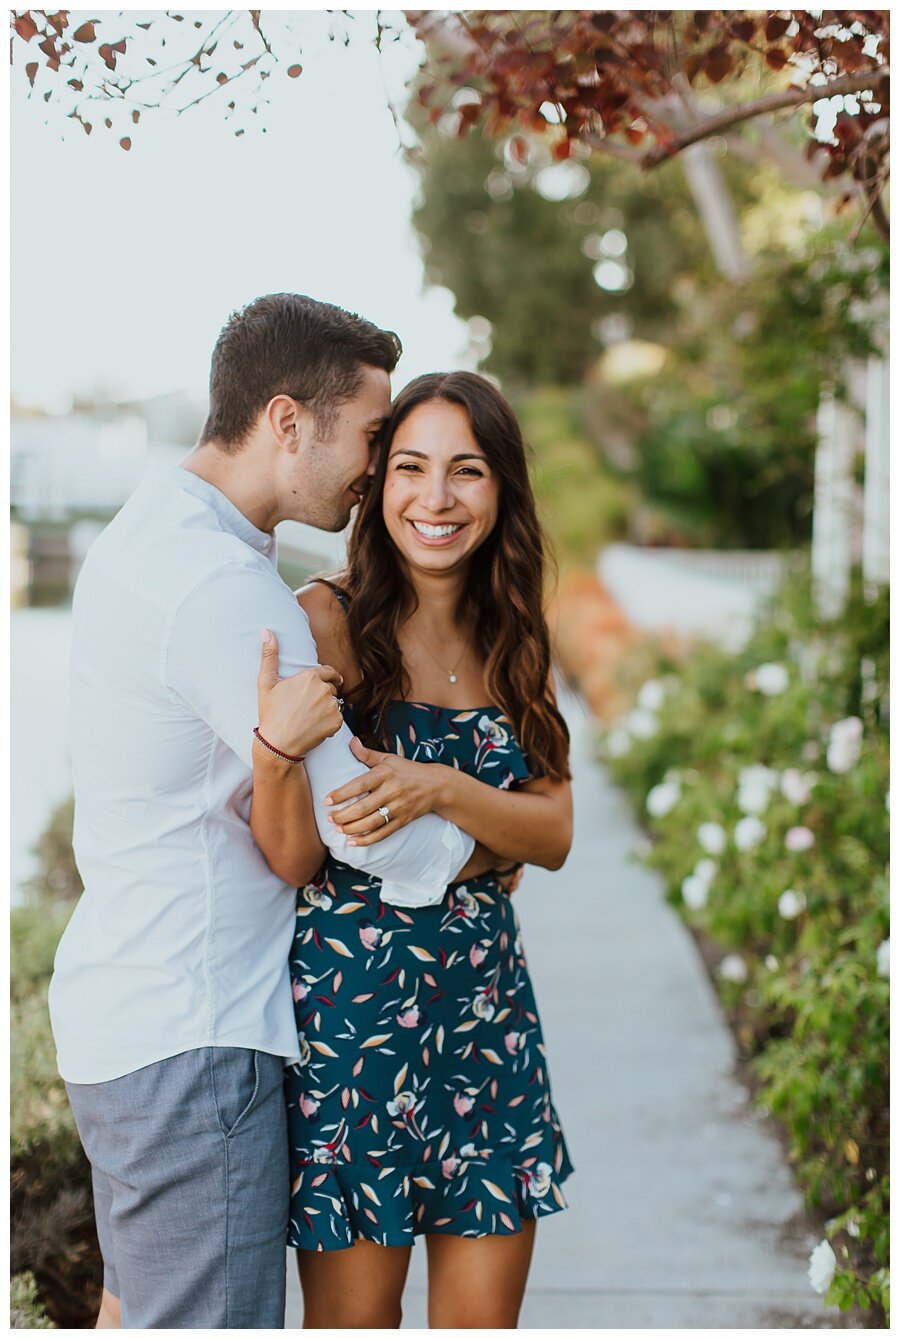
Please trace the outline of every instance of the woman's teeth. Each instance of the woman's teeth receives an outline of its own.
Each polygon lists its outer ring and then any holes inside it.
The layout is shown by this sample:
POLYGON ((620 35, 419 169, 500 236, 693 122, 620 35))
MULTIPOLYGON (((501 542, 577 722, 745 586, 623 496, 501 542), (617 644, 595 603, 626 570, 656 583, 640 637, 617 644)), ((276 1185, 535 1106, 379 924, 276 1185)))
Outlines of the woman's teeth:
POLYGON ((417 531, 424 536, 432 538, 445 537, 456 533, 463 528, 461 524, 439 525, 427 525, 429 524, 414 521, 413 524, 417 531))

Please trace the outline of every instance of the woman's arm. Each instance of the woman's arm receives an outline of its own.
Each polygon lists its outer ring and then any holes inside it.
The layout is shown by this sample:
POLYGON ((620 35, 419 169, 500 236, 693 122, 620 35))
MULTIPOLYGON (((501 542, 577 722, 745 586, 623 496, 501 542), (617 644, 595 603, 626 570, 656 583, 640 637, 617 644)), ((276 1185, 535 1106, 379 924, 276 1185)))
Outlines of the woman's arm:
MULTIPOLYGON (((503 859, 540 865, 550 869, 560 868, 569 852, 572 836, 571 783, 543 778, 530 781, 514 790, 503 790, 454 768, 435 763, 420 763, 368 749, 354 740, 353 752, 372 769, 365 780, 370 793, 341 809, 334 809, 332 821, 359 846, 370 845, 426 812, 435 812, 456 824, 503 859), (391 817, 387 823, 378 811, 386 806, 391 817)), ((356 780, 336 790, 329 798, 333 807, 359 796, 363 787, 356 780)))
POLYGON ((442 766, 438 786, 436 812, 449 819, 507 859, 541 866, 553 870, 562 866, 570 850, 572 838, 572 803, 570 782, 540 778, 524 783, 515 789, 503 790, 453 768, 442 766))

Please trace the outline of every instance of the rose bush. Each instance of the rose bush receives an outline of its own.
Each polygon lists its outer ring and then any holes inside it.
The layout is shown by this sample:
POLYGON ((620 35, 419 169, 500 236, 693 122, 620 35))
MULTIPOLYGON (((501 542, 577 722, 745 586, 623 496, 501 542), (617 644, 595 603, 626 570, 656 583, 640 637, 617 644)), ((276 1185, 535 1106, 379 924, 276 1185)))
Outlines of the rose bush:
MULTIPOLYGON (((681 666, 663 661, 649 671, 667 690, 609 723, 600 746, 615 779, 631 794, 652 838, 644 858, 664 874, 670 900, 718 953, 717 985, 754 1078, 755 1100, 783 1121, 789 1133, 791 1158, 809 1205, 825 1214, 828 1249, 835 1252, 835 1268, 823 1291, 825 1303, 873 1308, 886 1319, 888 1303, 888 852, 888 592, 867 601, 857 572, 848 606, 839 618, 825 623, 815 615, 808 573, 795 574, 766 610, 744 650, 736 655, 699 643, 681 666)), ((828 1251, 819 1248, 812 1277, 821 1288, 828 1251)), ((631 683, 630 702, 641 701, 641 684, 631 683)))

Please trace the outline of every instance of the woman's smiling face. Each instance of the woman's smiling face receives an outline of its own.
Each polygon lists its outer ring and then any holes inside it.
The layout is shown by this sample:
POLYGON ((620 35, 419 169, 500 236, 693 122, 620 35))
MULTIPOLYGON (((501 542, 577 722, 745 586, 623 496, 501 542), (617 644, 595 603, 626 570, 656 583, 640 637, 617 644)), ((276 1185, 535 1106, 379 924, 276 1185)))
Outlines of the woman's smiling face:
POLYGON ((390 537, 411 568, 433 573, 454 571, 467 562, 492 531, 497 521, 500 489, 498 481, 474 435, 467 412, 458 404, 434 399, 418 406, 405 417, 395 432, 389 450, 382 501, 384 521, 390 537))

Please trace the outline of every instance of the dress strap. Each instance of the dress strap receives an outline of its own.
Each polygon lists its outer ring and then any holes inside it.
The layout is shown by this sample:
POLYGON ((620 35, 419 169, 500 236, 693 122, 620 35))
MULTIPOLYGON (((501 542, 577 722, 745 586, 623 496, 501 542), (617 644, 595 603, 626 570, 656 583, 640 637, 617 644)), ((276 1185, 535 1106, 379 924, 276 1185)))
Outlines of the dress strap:
POLYGON ((321 577, 311 577, 307 584, 311 584, 315 582, 326 585, 332 591, 345 614, 349 612, 349 597, 346 591, 342 588, 328 579, 321 577))

